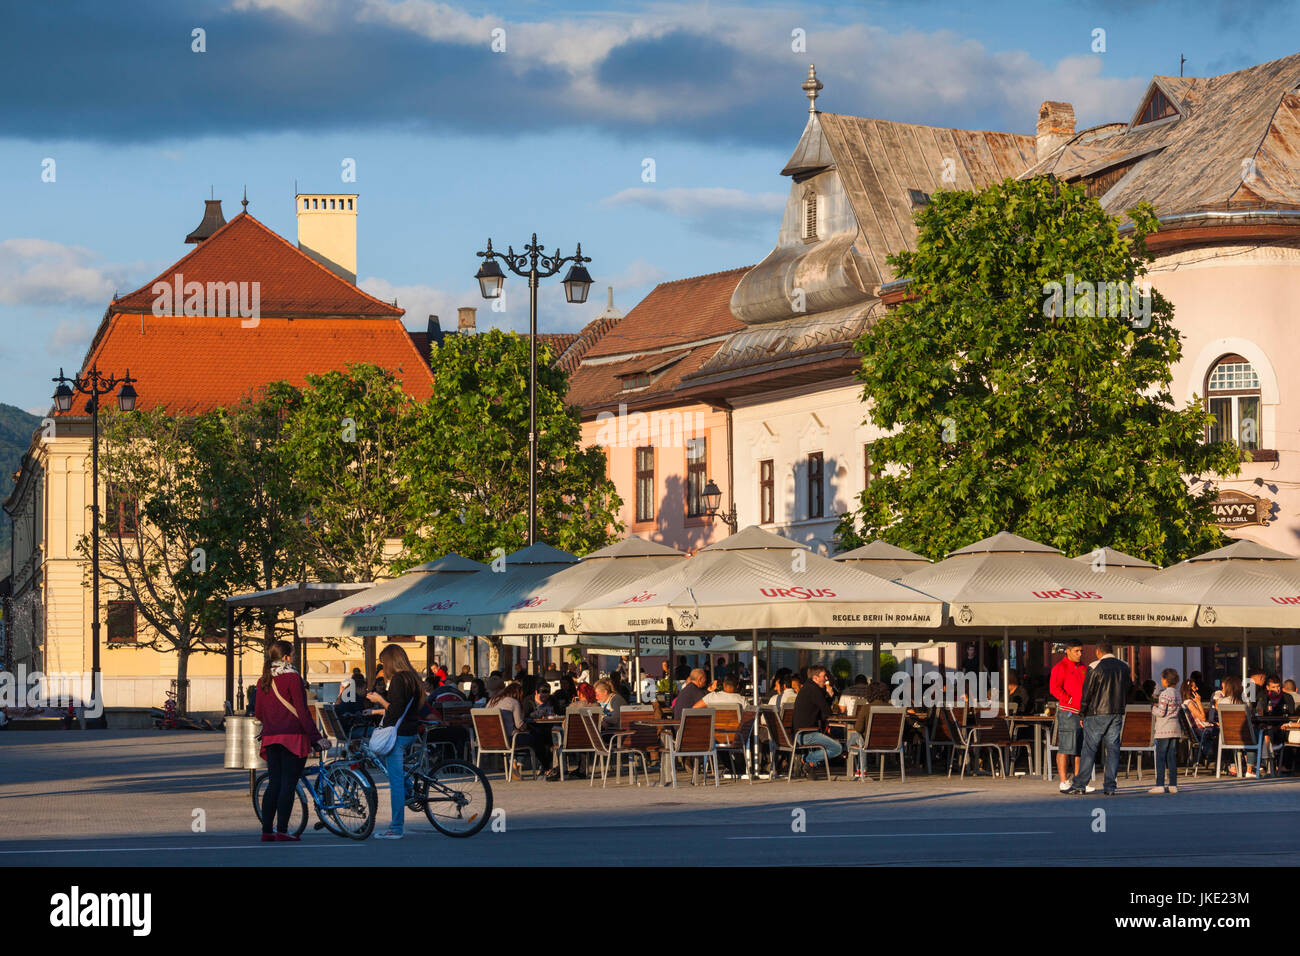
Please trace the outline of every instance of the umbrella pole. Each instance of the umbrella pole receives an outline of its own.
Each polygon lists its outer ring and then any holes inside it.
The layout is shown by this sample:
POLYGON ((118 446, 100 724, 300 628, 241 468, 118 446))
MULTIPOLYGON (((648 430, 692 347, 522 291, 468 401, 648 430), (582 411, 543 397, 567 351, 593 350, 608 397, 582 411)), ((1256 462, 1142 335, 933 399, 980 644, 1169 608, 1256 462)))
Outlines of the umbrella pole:
POLYGON ((757 659, 758 649, 758 631, 755 627, 751 633, 753 663, 751 670, 752 697, 754 706, 754 719, 750 731, 750 778, 751 784, 757 775, 759 763, 758 741, 759 717, 759 700, 757 659))
POLYGON ((1248 680, 1247 648, 1247 632, 1246 628, 1242 628, 1241 637, 1241 676, 1243 688, 1248 680))
POLYGON ((769 631, 766 642, 766 677, 764 691, 767 692, 773 685, 773 676, 775 672, 773 657, 772 637, 769 631))
POLYGON ((1005 718, 1009 713, 1009 691, 1008 687, 1009 679, 1008 630, 1005 626, 1003 632, 1002 660, 1003 707, 1002 713, 1005 718))
POLYGON ((641 685, 640 650, 640 644, 639 631, 634 636, 634 658, 633 667, 635 675, 635 682, 633 685, 634 699, 638 704, 641 703, 641 685))
MULTIPOLYGON (((984 684, 985 660, 985 644, 982 632, 978 639, 977 676, 977 698, 979 694, 979 690, 984 684)), ((979 704, 976 700, 975 704, 979 704)))
POLYGON ((875 632, 872 637, 872 677, 873 681, 879 681, 880 677, 880 636, 879 632, 875 632))

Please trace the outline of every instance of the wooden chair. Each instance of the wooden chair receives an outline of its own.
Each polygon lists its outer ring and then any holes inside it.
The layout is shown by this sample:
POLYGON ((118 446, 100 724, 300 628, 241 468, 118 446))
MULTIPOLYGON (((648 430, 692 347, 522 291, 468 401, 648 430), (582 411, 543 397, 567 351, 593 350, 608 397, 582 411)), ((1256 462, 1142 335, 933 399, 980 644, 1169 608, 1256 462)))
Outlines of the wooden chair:
MULTIPOLYGON (((656 717, 654 705, 650 704, 622 706, 619 712, 619 735, 616 739, 620 753, 636 754, 641 759, 643 767, 647 767, 650 754, 660 754, 663 748, 658 734, 653 727, 638 726, 637 722, 656 717)), ((621 761, 616 761, 616 780, 621 768, 621 761)))
MULTIPOLYGON (((469 701, 463 702, 447 702, 442 704, 443 722, 447 727, 460 727, 466 730, 468 735, 467 749, 472 751, 475 746, 474 740, 475 734, 474 725, 471 717, 472 705, 469 701)), ((460 756, 468 758, 469 754, 465 753, 460 756)))
POLYGON ((1220 702, 1217 706, 1219 717, 1219 736, 1216 760, 1216 779, 1221 778, 1222 757, 1225 750, 1235 752, 1234 759, 1239 775, 1243 773, 1241 765, 1243 752, 1252 751, 1256 753, 1257 774, 1262 768, 1261 742, 1247 714, 1245 704, 1227 704, 1220 702))
POLYGON ((1205 733, 1198 731, 1192 716, 1185 706, 1180 706, 1178 713, 1179 721, 1188 753, 1188 765, 1192 772, 1193 777, 1197 776, 1199 769, 1205 758, 1205 733))
POLYGON ((605 749, 595 726, 589 718, 589 708, 570 706, 565 711, 561 743, 556 752, 556 761, 559 768, 561 781, 565 780, 565 767, 567 755, 576 755, 580 757, 591 755, 593 764, 588 775, 594 785, 595 763, 599 762, 605 749))
POLYGON ((1150 705, 1126 705, 1121 731, 1120 753, 1130 755, 1125 769, 1126 778, 1132 765, 1133 755, 1137 755, 1138 783, 1142 778, 1142 754, 1149 753, 1152 758, 1153 768, 1155 761, 1154 720, 1150 705))
POLYGON ((1014 738, 1011 734, 1009 724, 1006 718, 996 717, 986 723, 982 720, 977 726, 977 747, 996 748, 1003 776, 1009 776, 1009 769, 1014 763, 1013 753, 1016 748, 1024 749, 1027 759, 1033 746, 1032 741, 1014 738))
MULTIPOLYGON (((606 788, 608 771, 611 758, 616 764, 616 781, 622 756, 630 760, 629 777, 637 784, 634 768, 634 761, 640 758, 646 777, 648 772, 643 754, 637 751, 624 749, 619 745, 622 738, 632 734, 632 730, 601 733, 599 722, 602 716, 599 710, 584 709, 574 717, 585 723, 587 730, 587 739, 591 744, 595 758, 602 768, 602 788, 606 788)), ((594 768, 590 775, 589 786, 594 786, 595 773, 594 768)))
POLYGON ((948 774, 950 777, 956 751, 965 746, 959 732, 954 736, 956 725, 955 719, 947 708, 936 708, 933 727, 929 740, 929 747, 931 751, 947 748, 949 756, 948 763, 948 774))
MULTIPOLYGON (((957 742, 956 746, 961 748, 963 757, 960 767, 959 776, 964 776, 965 771, 971 750, 989 749, 999 754, 999 744, 980 741, 980 730, 979 726, 968 728, 963 727, 953 709, 942 710, 943 719, 947 725, 947 732, 950 737, 957 742)), ((952 762, 950 762, 948 773, 950 778, 952 770, 952 762)), ((965 708, 961 708, 961 716, 965 716, 965 708)))
POLYGON ((520 750, 519 736, 527 732, 524 728, 516 729, 514 733, 507 736, 502 710, 498 708, 482 708, 472 711, 471 716, 474 728, 477 753, 480 764, 484 755, 501 755, 505 761, 504 777, 508 783, 513 777, 512 769, 517 757, 520 752, 529 756, 535 775, 539 767, 535 755, 531 749, 525 746, 520 750))
POLYGON ((743 721, 741 704, 727 704, 711 708, 715 711, 714 732, 715 740, 719 753, 745 756, 740 742, 743 721))
MULTIPOLYGON (((906 724, 906 708, 876 704, 871 707, 862 741, 853 749, 858 755, 859 765, 865 780, 866 754, 880 754, 880 781, 883 782, 885 758, 887 754, 896 754, 900 762, 900 773, 902 781, 906 781, 903 741, 906 724)), ((850 764, 853 757, 850 752, 850 764)))
POLYGON ((775 760, 778 755, 785 752, 789 757, 789 765, 787 780, 791 780, 797 755, 801 751, 821 750, 823 755, 823 763, 827 771, 827 779, 830 779, 829 759, 824 747, 819 744, 813 744, 797 742, 797 738, 787 729, 783 720, 784 714, 778 715, 773 709, 765 708, 761 711, 764 724, 768 729, 770 744, 773 756, 773 768, 772 779, 776 779, 775 760))
MULTIPOLYGON (((717 748, 714 730, 715 711, 709 708, 684 709, 675 735, 668 742, 668 749, 664 757, 670 761, 672 786, 677 787, 676 760, 690 758, 703 759, 706 779, 709 761, 713 762, 715 786, 720 786, 720 776, 717 759, 717 748)), ((692 785, 696 781, 697 769, 692 766, 692 785)))

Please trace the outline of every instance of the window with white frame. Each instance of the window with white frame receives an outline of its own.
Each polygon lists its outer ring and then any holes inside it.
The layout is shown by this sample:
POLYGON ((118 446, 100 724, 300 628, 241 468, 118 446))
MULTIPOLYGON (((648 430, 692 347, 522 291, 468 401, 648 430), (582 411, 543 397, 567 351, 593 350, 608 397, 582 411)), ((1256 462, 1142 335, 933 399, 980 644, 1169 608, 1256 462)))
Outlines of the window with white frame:
POLYGON ((1207 409, 1214 418, 1207 435, 1208 442, 1234 441, 1243 449, 1256 450, 1260 448, 1261 412, 1261 392, 1259 378, 1254 366, 1241 355, 1231 354, 1220 358, 1211 369, 1206 381, 1207 409))

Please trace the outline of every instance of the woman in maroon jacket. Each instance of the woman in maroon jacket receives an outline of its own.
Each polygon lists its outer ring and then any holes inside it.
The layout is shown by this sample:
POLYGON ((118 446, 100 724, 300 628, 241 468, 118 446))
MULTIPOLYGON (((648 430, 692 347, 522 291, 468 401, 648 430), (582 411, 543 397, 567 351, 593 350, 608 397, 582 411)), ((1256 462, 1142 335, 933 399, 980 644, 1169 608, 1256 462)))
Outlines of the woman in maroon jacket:
POLYGON ((286 833, 296 788, 311 750, 322 739, 307 704, 304 681, 292 664, 293 646, 289 641, 275 641, 269 646, 262 676, 257 686, 255 715, 262 725, 260 754, 268 764, 268 783, 262 801, 262 841, 298 841, 300 837, 286 833))

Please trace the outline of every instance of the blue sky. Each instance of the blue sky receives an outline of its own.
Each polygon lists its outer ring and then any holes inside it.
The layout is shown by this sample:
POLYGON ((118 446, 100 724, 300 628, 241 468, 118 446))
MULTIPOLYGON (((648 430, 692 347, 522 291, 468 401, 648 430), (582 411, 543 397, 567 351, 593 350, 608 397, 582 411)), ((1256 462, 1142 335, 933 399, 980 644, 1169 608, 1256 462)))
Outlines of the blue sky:
MULTIPOLYGON (((247 184, 251 212, 290 240, 295 237, 293 190, 359 192, 358 271, 361 287, 406 307, 408 327, 423 328, 428 312, 452 319, 458 305, 484 305, 471 280, 484 240, 519 246, 532 233, 567 253, 580 240, 599 291, 586 307, 567 306, 554 279, 542 294, 542 328, 573 331, 599 311, 608 284, 625 312, 658 281, 752 264, 773 245, 788 181, 778 175, 807 118, 801 83, 812 61, 826 86, 818 105, 825 110, 921 123, 1031 133, 1042 99, 1070 100, 1082 126, 1128 118, 1152 73, 1177 74, 1181 52, 1189 75, 1212 75, 1298 52, 1300 7, 1260 2, 959 3, 923 0, 842 4, 620 3, 611 5, 534 2, 469 4, 408 0, 151 0, 119 5, 88 1, 11 6, 0 44, 0 296, 0 401, 30 409, 47 408, 52 374, 78 366, 112 293, 137 288, 189 250, 182 238, 198 223, 211 186, 231 217, 247 184), (341 163, 356 160, 356 183, 341 181, 341 163), (54 159, 55 181, 42 182, 44 160, 54 159), (205 52, 193 52, 195 28, 204 30, 205 52), (641 178, 646 159, 654 160, 654 182, 641 178), (1093 52, 1096 30, 1104 30, 1105 52, 1093 52), (804 51, 794 50, 796 29, 806 36, 804 51)), ((522 280, 512 281, 505 314, 480 309, 480 321, 523 330, 528 320, 522 280)))

